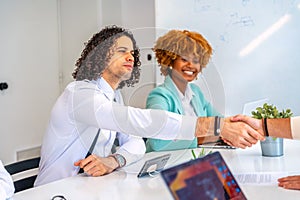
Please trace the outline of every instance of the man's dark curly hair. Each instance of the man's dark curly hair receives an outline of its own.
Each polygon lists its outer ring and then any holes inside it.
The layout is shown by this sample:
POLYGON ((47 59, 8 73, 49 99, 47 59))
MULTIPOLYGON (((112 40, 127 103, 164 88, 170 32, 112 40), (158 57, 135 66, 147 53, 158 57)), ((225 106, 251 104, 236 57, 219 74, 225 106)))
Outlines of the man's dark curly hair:
POLYGON ((138 83, 140 76, 140 70, 139 66, 141 65, 139 57, 140 57, 139 50, 136 43, 132 33, 125 29, 114 25, 112 26, 108 26, 104 28, 98 33, 94 34, 92 38, 86 43, 85 48, 81 53, 81 57, 77 60, 75 65, 76 67, 72 75, 75 80, 94 80, 98 79, 103 71, 107 66, 114 52, 114 48, 116 44, 116 40, 122 36, 126 36, 130 38, 133 44, 134 51, 133 55, 134 59, 134 64, 132 73, 130 79, 122 81, 119 85, 118 89, 124 88, 125 84, 129 87, 130 86, 134 86, 135 83, 138 83))

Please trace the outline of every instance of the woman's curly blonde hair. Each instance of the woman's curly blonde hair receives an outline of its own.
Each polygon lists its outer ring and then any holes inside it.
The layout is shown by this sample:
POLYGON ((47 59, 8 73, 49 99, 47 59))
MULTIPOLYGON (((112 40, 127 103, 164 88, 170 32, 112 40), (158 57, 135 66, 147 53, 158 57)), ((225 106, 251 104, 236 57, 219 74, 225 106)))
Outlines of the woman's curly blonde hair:
POLYGON ((164 76, 168 74, 168 67, 173 65, 174 61, 181 56, 186 56, 192 54, 197 57, 199 57, 199 60, 201 68, 202 69, 206 67, 212 54, 213 49, 205 38, 199 33, 186 30, 180 31, 182 30, 172 30, 157 39, 153 49, 158 63, 159 63, 161 72, 164 76))

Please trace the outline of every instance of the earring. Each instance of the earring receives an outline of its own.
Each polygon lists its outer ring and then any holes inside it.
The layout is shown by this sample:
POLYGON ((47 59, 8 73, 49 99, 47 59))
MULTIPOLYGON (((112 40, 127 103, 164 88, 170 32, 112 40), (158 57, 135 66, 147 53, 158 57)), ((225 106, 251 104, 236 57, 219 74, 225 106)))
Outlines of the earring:
POLYGON ((166 69, 167 73, 168 74, 170 75, 172 71, 172 66, 167 67, 167 71, 166 69))

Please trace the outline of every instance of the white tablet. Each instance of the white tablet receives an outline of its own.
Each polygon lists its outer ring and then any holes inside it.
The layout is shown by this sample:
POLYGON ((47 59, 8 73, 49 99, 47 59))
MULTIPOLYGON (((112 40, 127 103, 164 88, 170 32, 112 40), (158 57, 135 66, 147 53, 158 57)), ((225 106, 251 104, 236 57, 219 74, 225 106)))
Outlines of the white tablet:
POLYGON ((138 177, 149 176, 157 174, 161 171, 162 171, 167 162, 171 155, 172 154, 166 154, 149 160, 145 162, 143 166, 137 176, 138 177))

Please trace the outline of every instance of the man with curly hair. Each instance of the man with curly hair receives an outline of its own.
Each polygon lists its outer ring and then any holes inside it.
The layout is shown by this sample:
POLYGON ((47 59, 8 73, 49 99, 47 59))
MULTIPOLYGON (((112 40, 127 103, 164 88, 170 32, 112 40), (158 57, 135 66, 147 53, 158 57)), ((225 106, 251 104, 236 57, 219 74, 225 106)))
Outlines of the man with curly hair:
POLYGON ((101 104, 110 104, 115 101, 122 105, 123 101, 118 89, 120 89, 126 85, 131 86, 138 82, 140 75, 140 71, 139 51, 134 38, 131 33, 120 27, 113 26, 105 28, 91 38, 87 43, 80 57, 76 63, 76 67, 73 73, 73 77, 76 81, 69 84, 57 101, 53 108, 51 117, 47 131, 42 146, 40 167, 35 186, 40 185, 66 177, 76 175, 80 167, 85 172, 92 176, 99 176, 110 173, 114 170, 134 162, 143 157, 145 150, 145 144, 141 137, 133 136, 101 127, 101 121, 97 121, 97 115, 101 115, 105 117, 105 113, 99 112, 99 113, 88 106, 101 106, 101 104), (117 137, 120 146, 115 153, 111 151, 114 147, 114 142, 117 137), (94 139, 96 142, 93 150, 86 155, 94 139))
MULTIPOLYGON (((160 110, 142 109, 124 106, 119 90, 125 85, 132 86, 139 81, 140 71, 139 49, 133 36, 128 30, 115 26, 110 26, 104 28, 87 42, 86 46, 76 64, 76 68, 73 74, 75 81, 69 83, 54 105, 42 146, 39 171, 35 186, 40 185, 64 178, 77 175, 80 170, 92 176, 100 176, 110 173, 116 169, 127 165, 141 158, 145 152, 145 145, 141 137, 150 137, 164 139, 190 139, 199 136, 212 135, 211 131, 214 118, 199 118, 191 116, 184 116, 169 112, 160 110), (116 137, 121 147, 116 148, 116 152, 112 151, 116 137)), ((221 136, 225 137, 235 145, 243 148, 250 146, 263 138, 258 132, 241 122, 231 123, 229 119, 223 119, 221 136)))
MULTIPOLYGON (((186 30, 172 30, 158 38, 153 49, 160 68, 161 74, 165 76, 164 83, 153 89, 148 96, 146 106, 148 108, 164 110, 184 115, 195 116, 201 116, 203 117, 220 115, 205 98, 201 90, 197 85, 192 83, 202 71, 207 65, 212 54, 212 47, 204 37, 199 33, 186 30)), ((146 144, 148 152, 153 151, 160 151, 181 149, 190 148, 196 148, 198 143, 197 138, 192 139, 194 140, 172 140, 148 139, 146 144)), ((207 142, 217 141, 220 137, 204 137, 200 140, 207 142)))

